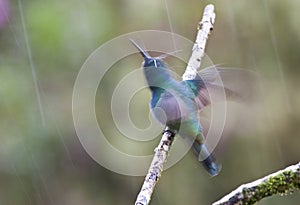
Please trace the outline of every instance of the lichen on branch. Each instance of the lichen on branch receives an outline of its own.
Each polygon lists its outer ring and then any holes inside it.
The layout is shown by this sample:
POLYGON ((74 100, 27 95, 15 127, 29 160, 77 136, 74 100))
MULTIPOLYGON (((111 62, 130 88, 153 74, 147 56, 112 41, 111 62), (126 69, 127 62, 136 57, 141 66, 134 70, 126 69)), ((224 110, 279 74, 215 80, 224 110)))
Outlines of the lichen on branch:
POLYGON ((264 198, 274 195, 279 194, 284 195, 292 193, 296 190, 300 190, 300 161, 298 164, 290 166, 286 168, 275 173, 269 175, 250 183, 242 185, 232 192, 213 204, 214 205, 244 205, 242 204, 249 205, 254 204, 264 198))

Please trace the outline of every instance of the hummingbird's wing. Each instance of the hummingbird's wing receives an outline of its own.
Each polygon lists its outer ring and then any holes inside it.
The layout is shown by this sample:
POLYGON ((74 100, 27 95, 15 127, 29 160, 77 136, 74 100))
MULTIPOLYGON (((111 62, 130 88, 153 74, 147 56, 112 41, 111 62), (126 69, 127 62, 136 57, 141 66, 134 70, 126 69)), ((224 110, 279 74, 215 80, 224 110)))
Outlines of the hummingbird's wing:
POLYGON ((185 84, 192 90, 196 97, 196 101, 200 109, 212 103, 216 103, 221 102, 227 100, 246 103, 251 103, 255 97, 257 93, 257 88, 259 84, 259 78, 258 74, 253 71, 243 69, 233 68, 226 68, 212 66, 199 71, 198 76, 193 80, 186 80, 181 82, 185 84))

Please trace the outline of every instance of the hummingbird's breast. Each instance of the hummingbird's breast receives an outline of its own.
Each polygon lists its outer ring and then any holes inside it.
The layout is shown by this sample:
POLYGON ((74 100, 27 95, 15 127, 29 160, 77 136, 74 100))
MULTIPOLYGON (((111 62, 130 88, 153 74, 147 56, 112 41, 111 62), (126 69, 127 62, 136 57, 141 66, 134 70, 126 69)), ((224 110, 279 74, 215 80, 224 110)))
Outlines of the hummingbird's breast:
POLYGON ((167 89, 167 87, 172 80, 174 80, 170 75, 169 71, 165 68, 161 67, 155 68, 157 67, 146 67, 148 68, 144 68, 144 72, 147 83, 149 86, 150 87, 154 86, 155 87, 159 87, 165 89, 167 89))
POLYGON ((166 90, 163 92, 158 96, 154 93, 152 97, 151 104, 151 109, 154 116, 160 123, 167 125, 171 123, 181 121, 185 121, 192 117, 193 113, 197 112, 196 110, 196 106, 193 100, 187 97, 180 93, 180 94, 173 91, 170 92, 170 90, 166 90))
POLYGON ((171 126, 178 123, 178 122, 191 120, 197 121, 197 117, 195 117, 197 112, 195 101, 191 97, 191 91, 184 86, 183 84, 172 78, 167 68, 161 67, 145 67, 144 70, 146 79, 150 89, 152 93, 152 98, 150 104, 150 108, 155 118, 162 124, 169 126, 171 126))

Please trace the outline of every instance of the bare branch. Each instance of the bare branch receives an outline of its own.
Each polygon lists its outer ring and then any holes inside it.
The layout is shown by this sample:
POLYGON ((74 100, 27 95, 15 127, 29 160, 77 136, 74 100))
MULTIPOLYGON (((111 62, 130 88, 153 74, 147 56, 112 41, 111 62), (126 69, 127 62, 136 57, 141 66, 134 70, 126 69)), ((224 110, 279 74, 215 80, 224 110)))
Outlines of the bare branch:
POLYGON ((214 25, 216 15, 214 11, 214 7, 211 3, 205 7, 202 20, 198 23, 198 31, 196 39, 193 47, 193 51, 186 68, 185 72, 182 77, 183 80, 192 80, 196 77, 198 72, 197 69, 200 67, 202 59, 205 53, 205 48, 207 40, 209 35, 213 29, 213 23, 214 25))
POLYGON ((213 204, 214 205, 240 205, 245 204, 249 205, 254 204, 264 198, 277 194, 286 194, 291 193, 295 190, 300 190, 300 161, 298 164, 290 166, 285 169, 269 175, 263 178, 247 184, 242 185, 232 192, 213 204))
POLYGON ((135 203, 135 205, 144 205, 149 204, 151 197, 152 194, 154 190, 155 186, 159 179, 163 170, 163 165, 166 160, 171 145, 174 139, 175 134, 166 127, 166 128, 163 135, 161 140, 158 146, 155 150, 155 153, 152 162, 148 171, 148 173, 145 178, 144 183, 139 194, 135 203))

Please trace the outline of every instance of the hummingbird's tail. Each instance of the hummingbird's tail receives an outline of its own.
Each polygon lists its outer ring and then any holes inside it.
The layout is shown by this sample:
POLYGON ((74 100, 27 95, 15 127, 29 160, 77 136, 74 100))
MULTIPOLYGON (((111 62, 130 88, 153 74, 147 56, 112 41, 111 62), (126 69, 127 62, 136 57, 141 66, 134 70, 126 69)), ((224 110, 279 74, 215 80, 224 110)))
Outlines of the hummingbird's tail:
POLYGON ((198 159, 202 164, 206 170, 207 170, 210 175, 215 176, 221 171, 221 165, 217 163, 213 155, 209 151, 205 145, 200 142, 196 139, 193 144, 192 147, 192 148, 198 159))

